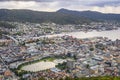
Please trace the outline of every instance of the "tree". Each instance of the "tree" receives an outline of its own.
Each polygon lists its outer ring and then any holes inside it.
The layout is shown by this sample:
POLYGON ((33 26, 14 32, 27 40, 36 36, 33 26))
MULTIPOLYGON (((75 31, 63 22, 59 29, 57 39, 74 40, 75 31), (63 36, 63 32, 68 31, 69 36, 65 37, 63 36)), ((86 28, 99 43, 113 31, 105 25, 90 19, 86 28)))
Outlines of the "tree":
POLYGON ((90 76, 90 65, 88 64, 87 63, 86 68, 87 68, 89 73, 89 78, 90 76))
POLYGON ((90 51, 94 51, 94 48, 90 48, 90 51))
POLYGON ((61 80, 65 80, 62 78, 58 79, 61 80))
POLYGON ((75 60, 77 59, 76 55, 73 56, 75 60))
POLYGON ((40 77, 38 80, 46 80, 44 77, 40 77))
POLYGON ((68 77, 66 77, 65 80, 74 80, 74 78, 68 77))

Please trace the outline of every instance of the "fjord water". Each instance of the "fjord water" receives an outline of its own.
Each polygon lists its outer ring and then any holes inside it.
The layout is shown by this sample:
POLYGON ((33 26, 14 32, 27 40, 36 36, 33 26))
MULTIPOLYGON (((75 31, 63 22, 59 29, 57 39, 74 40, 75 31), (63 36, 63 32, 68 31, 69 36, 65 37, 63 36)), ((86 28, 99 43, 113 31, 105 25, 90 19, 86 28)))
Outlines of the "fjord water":
POLYGON ((120 28, 116 30, 99 31, 96 31, 96 30, 89 32, 81 32, 83 31, 78 32, 74 32, 64 33, 59 34, 47 35, 43 37, 51 37, 62 36, 67 35, 72 36, 76 38, 86 38, 99 37, 107 37, 109 39, 113 40, 120 39, 120 28))
POLYGON ((109 39, 113 40, 120 39, 120 29, 116 30, 102 31, 98 32, 100 31, 93 31, 85 33, 86 32, 75 32, 68 34, 71 35, 77 38, 84 38, 97 37, 107 37, 109 39))

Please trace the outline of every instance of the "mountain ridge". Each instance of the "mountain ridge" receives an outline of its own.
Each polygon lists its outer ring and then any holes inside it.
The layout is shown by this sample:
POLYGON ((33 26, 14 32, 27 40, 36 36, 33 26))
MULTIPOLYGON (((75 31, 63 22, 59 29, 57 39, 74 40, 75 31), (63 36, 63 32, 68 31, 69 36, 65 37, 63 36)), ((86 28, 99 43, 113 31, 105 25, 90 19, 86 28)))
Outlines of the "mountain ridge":
POLYGON ((12 10, 4 9, 0 9, 0 20, 3 21, 13 21, 28 22, 42 23, 45 22, 53 22, 59 24, 71 24, 69 23, 73 24, 77 24, 85 22, 89 22, 92 21, 88 19, 80 16, 78 17, 79 16, 75 16, 68 14, 61 13, 55 12, 43 12, 39 11, 25 10, 15 10, 17 9, 12 10))
POLYGON ((113 21, 120 21, 120 14, 106 14, 94 11, 78 11, 65 9, 61 8, 63 9, 60 9, 55 12, 51 12, 37 11, 30 10, 24 9, 11 9, 13 10, 7 9, 0 9, 0 21, 11 21, 26 22, 40 23, 47 22, 53 22, 59 24, 76 24, 89 23, 93 21, 106 21, 104 20, 110 21, 108 20, 113 21))
POLYGON ((95 11, 80 11, 70 10, 62 8, 63 9, 58 10, 58 12, 63 13, 75 15, 79 16, 83 16, 91 19, 98 20, 102 20, 115 21, 120 21, 120 14, 107 13, 103 13, 95 11))

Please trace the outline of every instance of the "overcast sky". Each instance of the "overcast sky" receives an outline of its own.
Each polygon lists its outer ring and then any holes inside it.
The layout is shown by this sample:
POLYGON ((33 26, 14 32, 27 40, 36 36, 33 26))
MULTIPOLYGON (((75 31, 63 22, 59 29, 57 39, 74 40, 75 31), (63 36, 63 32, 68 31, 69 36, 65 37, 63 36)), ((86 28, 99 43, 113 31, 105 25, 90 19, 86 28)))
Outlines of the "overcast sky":
POLYGON ((59 10, 57 9, 64 8, 74 10, 80 10, 78 11, 88 10, 97 11, 105 13, 119 13, 120 15, 120 0, 0 0, 0 8, 3 9, 3 8, 6 9, 28 9, 40 11, 50 11, 48 12, 59 10))

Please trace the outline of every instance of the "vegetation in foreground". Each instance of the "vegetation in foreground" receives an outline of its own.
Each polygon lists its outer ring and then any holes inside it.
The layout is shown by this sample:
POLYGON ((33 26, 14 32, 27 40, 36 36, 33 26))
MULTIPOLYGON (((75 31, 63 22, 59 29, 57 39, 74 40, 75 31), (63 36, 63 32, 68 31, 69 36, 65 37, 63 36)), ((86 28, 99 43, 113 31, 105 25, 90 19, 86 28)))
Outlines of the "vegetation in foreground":
MULTIPOLYGON (((119 77, 109 76, 102 76, 104 77, 98 76, 100 77, 87 77, 77 78, 73 78, 67 77, 64 79, 58 79, 61 80, 120 80, 120 75, 119 77)), ((40 78, 38 79, 40 80, 46 80, 46 79, 42 77, 40 78)))

